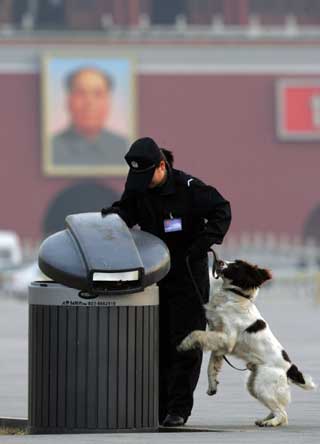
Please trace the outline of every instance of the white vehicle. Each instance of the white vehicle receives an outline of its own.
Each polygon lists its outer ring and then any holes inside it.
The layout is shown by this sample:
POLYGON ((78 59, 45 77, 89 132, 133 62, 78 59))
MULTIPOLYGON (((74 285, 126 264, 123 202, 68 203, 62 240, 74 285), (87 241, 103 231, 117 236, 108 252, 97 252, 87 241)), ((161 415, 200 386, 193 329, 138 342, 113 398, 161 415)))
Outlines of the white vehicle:
POLYGON ((14 267, 19 266, 22 262, 22 252, 19 239, 15 232, 11 231, 0 230, 0 271, 8 269, 14 267))

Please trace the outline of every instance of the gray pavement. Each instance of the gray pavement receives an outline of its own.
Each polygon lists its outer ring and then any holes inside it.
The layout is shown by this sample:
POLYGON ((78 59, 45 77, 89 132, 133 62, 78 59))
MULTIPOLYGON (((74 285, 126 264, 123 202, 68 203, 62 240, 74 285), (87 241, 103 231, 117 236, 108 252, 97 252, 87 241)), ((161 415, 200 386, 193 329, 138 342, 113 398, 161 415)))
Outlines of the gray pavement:
MULTIPOLYGON (((294 386, 292 388, 292 402, 288 408, 289 426, 284 428, 270 429, 260 429, 253 425, 255 419, 265 416, 265 408, 252 399, 245 389, 246 374, 234 370, 225 365, 221 375, 218 395, 209 398, 206 394, 206 363, 209 355, 205 355, 201 376, 195 395, 195 404, 193 413, 184 432, 175 433, 139 434, 108 434, 20 436, 0 436, 0 444, 15 442, 28 444, 75 443, 79 444, 90 443, 155 443, 207 443, 211 442, 226 443, 254 443, 258 440, 262 443, 320 443, 320 392, 306 392, 294 386), (209 431, 186 433, 189 428, 198 428, 209 431)), ((298 295, 291 286, 290 291, 274 292, 270 289, 261 291, 257 305, 293 361, 306 373, 311 374, 318 384, 320 381, 319 336, 320 328, 320 307, 310 295, 298 295)), ((1 356, 0 379, 0 417, 27 417, 27 302, 6 299, 0 295, 0 346, 1 356)), ((243 367, 242 363, 233 359, 234 364, 243 367)))

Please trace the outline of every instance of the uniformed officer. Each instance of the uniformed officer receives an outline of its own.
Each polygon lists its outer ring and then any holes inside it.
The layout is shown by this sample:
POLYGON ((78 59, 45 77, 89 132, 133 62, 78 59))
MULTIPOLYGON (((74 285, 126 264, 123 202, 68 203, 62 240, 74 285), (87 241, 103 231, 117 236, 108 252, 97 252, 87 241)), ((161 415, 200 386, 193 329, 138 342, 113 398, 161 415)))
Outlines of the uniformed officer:
POLYGON ((159 422, 165 426, 183 425, 191 413, 193 402, 193 394, 199 377, 202 358, 200 349, 182 353, 177 352, 176 347, 187 334, 196 329, 206 330, 206 322, 202 304, 208 301, 209 291, 208 260, 207 253, 211 244, 221 244, 230 224, 231 218, 230 205, 215 188, 206 185, 198 179, 181 171, 172 168, 173 158, 171 151, 159 148, 153 139, 146 137, 134 142, 125 157, 130 168, 122 197, 109 208, 102 209, 102 215, 116 211, 130 228, 138 223, 142 230, 154 234, 163 240, 169 248, 171 259, 171 269, 167 276, 159 283, 160 297, 160 335, 159 422), (201 295, 196 292, 192 278, 196 283, 201 295))

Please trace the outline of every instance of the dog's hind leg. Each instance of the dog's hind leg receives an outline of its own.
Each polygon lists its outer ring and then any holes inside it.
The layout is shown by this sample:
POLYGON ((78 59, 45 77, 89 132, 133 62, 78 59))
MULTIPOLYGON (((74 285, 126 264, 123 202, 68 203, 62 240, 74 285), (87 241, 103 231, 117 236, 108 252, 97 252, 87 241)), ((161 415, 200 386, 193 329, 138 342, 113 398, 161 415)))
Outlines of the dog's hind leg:
POLYGON ((271 413, 264 418, 260 420, 256 420, 255 423, 255 425, 262 427, 264 426, 264 422, 268 421, 269 420, 274 418, 274 414, 272 413, 271 413))
POLYGON ((288 417, 285 409, 290 399, 290 394, 289 387, 286 380, 286 376, 284 372, 280 370, 260 367, 257 372, 253 372, 248 381, 248 388, 250 393, 270 410, 271 412, 265 419, 256 421, 256 425, 263 427, 274 427, 288 424, 288 417))
POLYGON ((208 387, 207 394, 210 396, 215 395, 217 391, 217 386, 219 383, 218 379, 218 375, 222 367, 223 363, 223 356, 218 356, 213 352, 211 352, 210 359, 208 365, 207 373, 208 375, 208 387))
MULTIPOLYGON (((247 387, 249 392, 254 398, 258 399, 257 394, 255 390, 255 382, 257 374, 257 368, 254 366, 251 372, 247 382, 247 387)), ((261 426, 263 422, 271 419, 274 418, 274 414, 272 413, 270 413, 264 418, 260 420, 256 420, 255 423, 256 425, 261 426)))
POLYGON ((261 421, 256 421, 255 424, 261 427, 274 427, 288 425, 288 417, 286 412, 282 406, 280 406, 276 403, 270 400, 267 400, 267 401, 263 403, 269 408, 273 410, 273 412, 264 419, 261 421))

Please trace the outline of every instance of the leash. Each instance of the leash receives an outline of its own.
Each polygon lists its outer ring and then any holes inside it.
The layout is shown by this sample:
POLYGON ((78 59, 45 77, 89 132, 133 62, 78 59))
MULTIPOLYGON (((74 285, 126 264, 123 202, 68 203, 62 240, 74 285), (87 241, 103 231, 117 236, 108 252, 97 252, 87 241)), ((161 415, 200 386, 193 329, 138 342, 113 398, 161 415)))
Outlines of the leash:
MULTIPOLYGON (((186 264, 189 275, 194 287, 200 303, 203 310, 204 310, 203 306, 203 302, 202 295, 196 281, 195 280, 191 269, 189 256, 187 256, 186 259, 186 264)), ((214 257, 213 271, 213 276, 216 277, 216 264, 217 264, 219 260, 217 255, 215 251, 211 248, 208 250, 211 251, 214 257)), ((247 368, 241 369, 234 366, 228 359, 224 354, 223 359, 227 362, 229 366, 238 371, 247 371, 247 368)))
POLYGON ((225 355, 223 357, 226 362, 227 362, 229 366, 238 371, 246 371, 249 369, 245 368, 241 368, 241 369, 237 367, 234 366, 228 359, 225 355))

